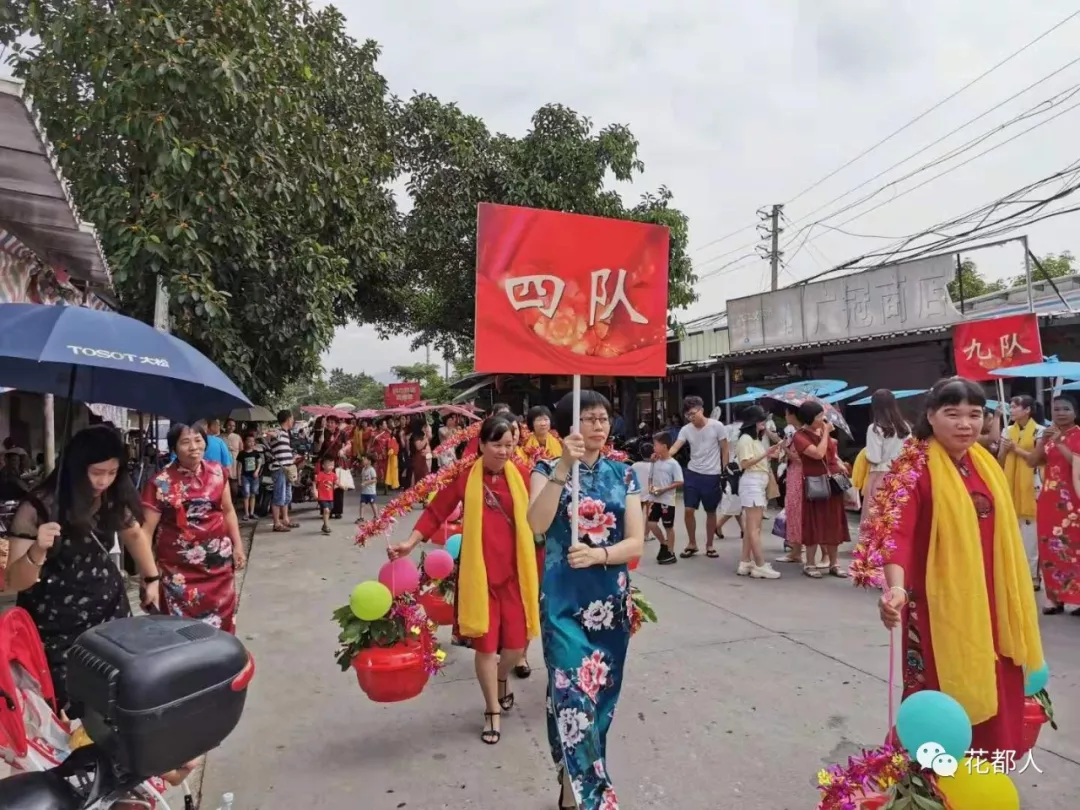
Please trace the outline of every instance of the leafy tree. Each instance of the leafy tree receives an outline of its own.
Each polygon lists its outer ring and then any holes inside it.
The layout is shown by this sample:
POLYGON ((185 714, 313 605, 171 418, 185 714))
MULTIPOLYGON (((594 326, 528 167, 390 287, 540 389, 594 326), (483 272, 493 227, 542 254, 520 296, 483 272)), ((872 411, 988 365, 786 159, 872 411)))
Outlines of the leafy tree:
POLYGON ((278 407, 296 410, 305 405, 333 405, 343 402, 348 402, 360 409, 375 409, 383 407, 383 396, 384 386, 372 377, 364 373, 354 374, 336 368, 331 370, 327 376, 318 375, 292 383, 284 387, 281 395, 277 398, 278 407))
POLYGON ((417 363, 409 365, 393 366, 390 371, 402 382, 419 382, 421 386, 421 395, 423 399, 436 403, 443 404, 449 402, 453 395, 450 386, 450 381, 446 379, 440 374, 438 366, 430 363, 417 363))
POLYGON ((360 45, 345 34, 343 16, 331 6, 315 11, 306 0, 7 0, 0 14, 0 40, 12 47, 14 73, 27 83, 84 217, 97 226, 124 308, 134 316, 150 321, 158 277, 168 291, 174 331, 210 356, 255 400, 267 400, 289 379, 311 378, 335 328, 349 320, 392 322, 399 299, 399 218, 388 184, 395 174, 391 121, 385 81, 374 69, 379 48, 371 40, 360 45))
MULTIPOLYGON (((1059 254, 1048 254, 1040 259, 1041 269, 1033 262, 1032 267, 1032 276, 1033 282, 1045 280, 1048 276, 1052 279, 1068 276, 1078 272, 1073 266, 1075 259, 1074 255, 1068 251, 1064 251, 1059 254)), ((1026 287, 1027 281, 1026 271, 1013 279, 1011 287, 1026 287)))
MULTIPOLYGON (((671 205, 672 195, 666 187, 644 196, 636 206, 626 207, 618 193, 604 188, 609 174, 619 181, 631 181, 645 169, 638 155, 638 142, 626 126, 612 124, 596 133, 590 120, 561 105, 545 105, 534 114, 530 131, 522 138, 491 133, 480 119, 430 95, 420 94, 396 107, 398 163, 408 175, 407 189, 414 205, 405 218, 404 266, 408 268, 409 289, 401 298, 406 301, 408 329, 418 334, 415 345, 434 344, 448 357, 471 353, 474 325, 474 312, 476 204, 484 201, 627 219, 666 225, 671 229, 669 308, 685 307, 695 300, 694 277, 686 249, 688 231, 687 218, 671 205)), ((386 322, 384 329, 400 329, 400 323, 386 322)))
MULTIPOLYGON (((975 262, 969 259, 962 261, 959 281, 962 282, 962 298, 965 302, 976 297, 1005 289, 1005 283, 1001 281, 987 281, 979 271, 975 262)), ((954 302, 959 302, 961 298, 961 285, 955 277, 947 286, 950 297, 954 302)))

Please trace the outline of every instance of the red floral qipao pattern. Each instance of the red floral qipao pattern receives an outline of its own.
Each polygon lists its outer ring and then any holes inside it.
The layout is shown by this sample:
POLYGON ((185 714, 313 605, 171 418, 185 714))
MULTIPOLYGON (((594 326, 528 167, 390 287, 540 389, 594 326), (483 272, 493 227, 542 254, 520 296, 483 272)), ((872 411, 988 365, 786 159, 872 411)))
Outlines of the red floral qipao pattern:
POLYGON ((188 471, 174 462, 147 483, 142 498, 144 507, 162 513, 155 550, 162 579, 163 608, 167 614, 198 619, 228 632, 235 632, 234 618, 237 601, 234 574, 233 546, 222 511, 222 494, 228 483, 226 471, 217 462, 203 461, 195 471, 188 471))

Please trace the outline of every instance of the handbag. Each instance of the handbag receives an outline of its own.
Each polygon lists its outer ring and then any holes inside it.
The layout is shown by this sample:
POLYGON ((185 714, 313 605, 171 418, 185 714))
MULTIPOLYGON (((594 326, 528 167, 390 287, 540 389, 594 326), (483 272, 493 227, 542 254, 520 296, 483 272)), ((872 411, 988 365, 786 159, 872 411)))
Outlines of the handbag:
POLYGON ((355 489, 355 483, 351 471, 345 467, 337 468, 336 475, 336 486, 341 489, 351 491, 355 489))
POLYGON ((805 496, 807 501, 822 501, 827 500, 833 495, 831 477, 827 474, 806 476, 804 482, 804 488, 805 496))
POLYGON ((829 476, 830 487, 833 494, 842 495, 854 486, 850 477, 843 473, 834 473, 829 476))
POLYGON ((778 483, 775 475, 770 468, 769 475, 769 480, 767 485, 766 496, 767 500, 774 500, 780 498, 780 492, 778 483))
POLYGON ((786 540, 786 510, 782 509, 773 520, 773 525, 771 530, 771 534, 780 538, 786 540))

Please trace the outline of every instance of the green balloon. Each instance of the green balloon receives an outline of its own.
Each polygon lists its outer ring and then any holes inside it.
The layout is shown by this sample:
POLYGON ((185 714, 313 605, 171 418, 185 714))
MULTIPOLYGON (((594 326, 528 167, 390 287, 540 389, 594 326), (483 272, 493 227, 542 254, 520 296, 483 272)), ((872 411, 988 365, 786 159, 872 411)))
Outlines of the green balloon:
POLYGON ((389 589, 378 581, 368 581, 359 584, 354 588, 350 596, 350 608, 356 617, 365 621, 374 621, 382 618, 389 612, 392 602, 392 595, 389 589))

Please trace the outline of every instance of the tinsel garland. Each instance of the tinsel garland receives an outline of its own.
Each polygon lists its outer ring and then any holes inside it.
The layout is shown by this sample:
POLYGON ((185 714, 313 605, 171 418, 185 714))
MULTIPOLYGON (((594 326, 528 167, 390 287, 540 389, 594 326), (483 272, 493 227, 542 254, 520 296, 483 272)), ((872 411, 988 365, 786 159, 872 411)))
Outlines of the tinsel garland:
POLYGON ((477 455, 468 455, 450 465, 430 474, 388 502, 383 508, 378 518, 362 524, 358 529, 355 542, 362 547, 373 537, 384 534, 389 534, 396 520, 411 511, 416 503, 421 502, 426 503, 429 497, 443 489, 469 468, 476 459, 477 455))
POLYGON ((387 617, 392 620, 400 620, 403 624, 407 636, 418 636, 424 655, 424 668, 429 676, 437 674, 444 665, 446 654, 441 648, 435 634, 437 626, 429 620, 423 608, 416 602, 413 594, 406 594, 395 599, 387 617))
POLYGON ((889 473, 884 476, 872 500, 867 518, 861 527, 859 541, 854 550, 852 562, 849 569, 853 584, 864 587, 883 588, 885 583, 883 569, 896 550, 895 536, 913 495, 920 476, 925 471, 928 460, 928 442, 911 439, 906 442, 901 453, 893 463, 889 473))

